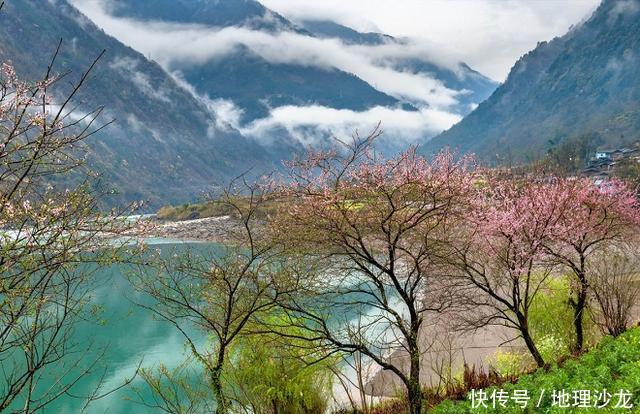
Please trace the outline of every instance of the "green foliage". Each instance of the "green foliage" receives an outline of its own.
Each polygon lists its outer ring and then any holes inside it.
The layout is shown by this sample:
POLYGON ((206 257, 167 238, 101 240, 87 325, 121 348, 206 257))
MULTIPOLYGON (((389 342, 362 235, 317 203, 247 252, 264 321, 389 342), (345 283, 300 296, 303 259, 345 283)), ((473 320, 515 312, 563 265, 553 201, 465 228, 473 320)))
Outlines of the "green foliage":
MULTIPOLYGON (((332 369, 336 364, 336 358, 324 358, 315 351, 310 353, 309 343, 302 339, 284 338, 271 334, 245 336, 236 347, 232 363, 226 376, 229 388, 229 395, 234 395, 234 401, 244 409, 257 414, 283 413, 294 414, 322 414, 327 410, 331 395, 333 374, 332 369)), ((298 330, 286 329, 284 334, 298 336, 304 334, 298 330)))
MULTIPOLYGON (((445 401, 430 412, 435 414, 458 413, 535 413, 539 412, 556 413, 579 413, 633 412, 633 410, 615 409, 614 406, 617 401, 615 393, 622 389, 634 395, 631 399, 635 411, 640 404, 640 327, 627 332, 617 338, 605 337, 597 348, 575 360, 569 360, 560 367, 554 366, 547 372, 541 369, 530 375, 522 376, 516 384, 505 384, 497 388, 513 395, 513 390, 527 390, 531 400, 527 408, 523 409, 511 402, 505 407, 492 408, 490 402, 488 408, 471 408, 471 400, 459 401, 445 401), (593 396, 604 389, 613 394, 611 404, 603 408, 561 408, 552 406, 552 390, 565 390, 571 393, 577 390, 590 390, 593 396), (535 405, 543 389, 545 394, 539 407, 535 405)), ((487 395, 491 395, 493 388, 486 390, 487 395)))
POLYGON ((527 370, 531 365, 532 360, 530 355, 519 352, 509 352, 498 350, 494 355, 491 363, 499 375, 506 378, 513 378, 517 377, 527 370))
POLYGON ((552 363, 558 360, 562 357, 566 356, 570 354, 570 343, 566 340, 567 335, 562 335, 547 334, 536 341, 538 348, 545 361, 552 363))
MULTIPOLYGON (((551 362, 569 353, 569 348, 573 341, 574 336, 573 317, 573 312, 567 301, 570 288, 567 280, 563 278, 549 278, 539 294, 535 296, 530 310, 529 321, 532 336, 545 360, 551 362)), ((585 325, 587 332, 591 331, 591 325, 585 325)), ((587 318, 585 318, 585 324, 589 324, 587 318)))
POLYGON ((178 414, 182 414, 202 412, 213 412, 215 408, 213 393, 206 383, 200 380, 202 373, 198 371, 192 360, 188 359, 172 369, 161 363, 157 368, 144 368, 140 370, 139 375, 144 382, 146 388, 153 393, 153 399, 145 398, 145 389, 136 386, 132 387, 135 394, 142 404, 151 407, 157 408, 163 412, 178 414))
MULTIPOLYGON (((544 284, 541 290, 534 298, 529 312, 529 326, 533 338, 539 351, 546 362, 553 363, 570 354, 570 347, 574 339, 573 312, 567 301, 570 288, 567 280, 563 278, 549 278, 544 284)), ((533 359, 528 353, 516 352, 498 351, 489 363, 494 367, 501 376, 508 378, 516 377, 535 366, 533 359)), ((590 318, 585 318, 585 330, 587 334, 587 340, 594 337, 595 327, 590 318)))

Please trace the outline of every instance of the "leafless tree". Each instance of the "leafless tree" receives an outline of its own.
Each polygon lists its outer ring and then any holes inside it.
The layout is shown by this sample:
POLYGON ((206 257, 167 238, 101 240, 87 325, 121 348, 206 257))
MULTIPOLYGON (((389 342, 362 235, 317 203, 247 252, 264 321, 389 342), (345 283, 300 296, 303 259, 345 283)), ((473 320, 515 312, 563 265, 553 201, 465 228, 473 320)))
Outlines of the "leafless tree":
POLYGON ((590 263, 594 276, 591 284, 595 301, 595 319, 604 334, 618 336, 628 329, 632 321, 633 308, 639 305, 638 300, 640 296, 640 257, 635 245, 626 244, 611 247, 591 258, 590 263))
MULTIPOLYGON (((249 184, 241 177, 239 185, 232 184, 213 202, 222 203, 233 212, 233 222, 228 231, 228 240, 214 252, 192 251, 165 259, 159 258, 153 267, 141 269, 132 279, 137 288, 151 295, 156 300, 153 305, 142 305, 162 320, 170 322, 184 337, 191 352, 191 357, 205 370, 206 383, 212 392, 210 396, 216 402, 216 412, 220 414, 228 412, 231 402, 225 390, 225 369, 229 361, 232 346, 239 337, 248 333, 249 326, 256 323, 257 316, 272 309, 281 289, 276 286, 284 268, 274 244, 265 236, 259 216, 270 196, 258 186, 249 184), (212 339, 202 344, 196 339, 204 334, 212 339)), ((154 401, 143 401, 148 405, 169 413, 206 412, 206 407, 211 401, 196 398, 189 400, 189 387, 183 382, 176 382, 176 375, 161 367, 157 374, 147 371, 143 376, 155 395, 154 401), (187 403, 179 401, 186 396, 187 403), (198 404, 187 404, 196 400, 198 404)))

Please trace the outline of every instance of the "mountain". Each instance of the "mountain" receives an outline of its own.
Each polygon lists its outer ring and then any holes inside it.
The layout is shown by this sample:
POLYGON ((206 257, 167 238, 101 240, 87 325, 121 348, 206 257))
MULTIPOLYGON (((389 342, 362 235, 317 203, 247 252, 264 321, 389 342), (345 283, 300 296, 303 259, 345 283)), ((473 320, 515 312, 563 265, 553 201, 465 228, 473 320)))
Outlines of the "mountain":
POLYGON ((372 32, 362 33, 351 28, 329 20, 303 20, 300 25, 308 31, 321 38, 338 38, 348 44, 373 45, 381 45, 389 41, 394 42, 395 38, 380 33, 372 32))
POLYGON ((239 47, 236 53, 221 60, 201 65, 193 65, 177 63, 171 66, 171 70, 177 70, 198 94, 214 99, 230 100, 243 110, 242 122, 247 123, 268 116, 271 108, 289 105, 298 106, 319 105, 333 108, 360 111, 376 106, 394 106, 399 104, 398 99, 381 92, 354 75, 334 68, 321 68, 282 63, 271 63, 244 47, 239 47))
MULTIPOLYGON (((246 123, 268 116, 270 108, 288 105, 302 106, 315 104, 340 109, 362 110, 376 106, 392 106, 400 103, 397 99, 376 89, 358 77, 336 68, 318 67, 302 64, 270 62, 243 45, 238 45, 234 51, 221 58, 213 58, 199 62, 175 60, 165 65, 169 71, 176 72, 193 87, 197 94, 213 99, 228 99, 241 108, 243 112, 242 121, 246 123)), ((145 23, 156 21, 186 24, 197 24, 214 29, 229 27, 239 27, 260 31, 309 35, 305 31, 271 10, 252 0, 135 0, 112 0, 109 4, 109 11, 114 17, 129 18, 145 23)))
MULTIPOLYGON (((270 168, 275 159, 264 147, 229 128, 218 128, 216 120, 204 105, 181 87, 157 64, 149 61, 144 56, 107 35, 76 9, 63 1, 33 0, 8 1, 0 13, 0 62, 12 62, 21 77, 35 79, 43 75, 59 39, 65 39, 54 70, 60 73, 71 71, 71 77, 77 79, 102 50, 106 48, 106 54, 79 95, 79 112, 105 107, 102 123, 115 117, 115 123, 88 140, 90 151, 89 162, 92 167, 102 173, 105 182, 121 191, 118 201, 149 200, 152 207, 171 202, 182 202, 196 198, 201 192, 250 167, 270 168)), ((70 86, 63 82, 59 93, 70 86)))
MULTIPOLYGON (((426 54, 416 53, 412 56, 388 56, 384 58, 383 65, 390 66, 399 71, 428 76, 439 81, 448 89, 458 91, 465 91, 458 96, 459 101, 455 109, 460 114, 465 115, 473 110, 476 105, 489 97, 498 88, 498 83, 474 70, 464 63, 459 63, 453 68, 449 65, 439 64, 426 54)), ((381 33, 371 32, 364 33, 328 20, 306 20, 301 22, 302 27, 316 36, 327 39, 338 39, 347 44, 355 45, 411 47, 411 41, 407 39, 401 39, 381 33)))
MULTIPOLYGON (((453 69, 436 64, 426 56, 411 56, 410 52, 399 53, 402 57, 371 57, 365 49, 386 46, 379 51, 385 53, 410 48, 406 41, 376 33, 362 33, 330 21, 293 22, 253 0, 196 0, 192 1, 150 0, 109 0, 105 11, 113 18, 127 20, 137 28, 153 30, 163 27, 189 39, 201 40, 198 46, 185 44, 182 53, 171 50, 156 50, 153 56, 160 55, 164 69, 186 82, 196 95, 211 101, 228 101, 237 107, 239 127, 246 127, 255 122, 267 118, 278 107, 319 107, 360 112, 381 107, 416 112, 422 108, 440 109, 460 115, 466 114, 496 88, 496 83, 462 64, 453 69), (390 87, 382 87, 375 81, 391 70, 401 78, 398 83, 406 82, 408 76, 418 76, 430 81, 427 86, 417 85, 420 94, 429 95, 431 89, 441 89, 455 98, 450 108, 437 108, 430 102, 423 102, 404 95, 390 87), (198 38, 188 30, 199 31, 198 38), (340 59, 352 61, 341 65, 340 59)), ((73 0, 76 5, 91 16, 90 11, 83 8, 82 0, 73 0)), ((140 43, 138 47, 141 51, 149 45, 140 43)))
MULTIPOLYGON (((418 137, 432 136, 487 96, 496 84, 463 64, 450 67, 433 62, 426 53, 415 52, 407 40, 374 33, 361 33, 333 22, 296 24, 254 0, 23 0, 7 2, 0 14, 0 62, 10 61, 22 78, 37 78, 43 74, 59 39, 64 39, 55 69, 60 73, 71 71, 68 81, 77 79, 103 49, 107 51, 78 97, 80 113, 104 106, 103 122, 116 119, 112 125, 89 139, 89 165, 103 175, 104 182, 120 191, 113 203, 143 199, 150 201, 150 208, 169 203, 183 203, 197 198, 201 193, 248 170, 257 175, 274 168, 308 144, 323 145, 331 134, 346 135, 373 127, 379 121, 392 132, 380 149, 392 153, 418 137)), ((68 82, 59 85, 61 94, 68 82)))
POLYGON ((569 30, 567 34, 547 42, 542 42, 532 51, 523 56, 512 68, 506 81, 485 101, 459 123, 424 145, 423 151, 430 155, 446 145, 463 152, 475 153, 483 160, 495 163, 538 159, 563 145, 589 140, 608 146, 622 145, 638 139, 640 132, 640 33, 640 2, 636 0, 604 0, 589 19, 569 30))
POLYGON ((276 30, 282 28, 295 29, 288 20, 266 8, 258 2, 251 0, 157 0, 132 1, 119 0, 109 3, 110 11, 116 17, 128 17, 143 20, 169 21, 181 23, 193 23, 214 26, 243 26, 260 29, 276 30))

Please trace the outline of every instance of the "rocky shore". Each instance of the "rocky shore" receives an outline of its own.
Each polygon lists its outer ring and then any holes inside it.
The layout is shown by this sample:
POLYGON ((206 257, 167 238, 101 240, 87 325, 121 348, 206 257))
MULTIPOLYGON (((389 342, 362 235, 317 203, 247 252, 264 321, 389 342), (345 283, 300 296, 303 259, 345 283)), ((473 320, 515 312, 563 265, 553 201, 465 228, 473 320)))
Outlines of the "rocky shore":
POLYGON ((238 223, 229 216, 220 216, 218 217, 213 217, 180 221, 164 221, 154 220, 149 229, 145 231, 145 235, 149 237, 154 237, 172 239, 187 241, 194 241, 220 243, 228 242, 233 234, 238 231, 238 223))

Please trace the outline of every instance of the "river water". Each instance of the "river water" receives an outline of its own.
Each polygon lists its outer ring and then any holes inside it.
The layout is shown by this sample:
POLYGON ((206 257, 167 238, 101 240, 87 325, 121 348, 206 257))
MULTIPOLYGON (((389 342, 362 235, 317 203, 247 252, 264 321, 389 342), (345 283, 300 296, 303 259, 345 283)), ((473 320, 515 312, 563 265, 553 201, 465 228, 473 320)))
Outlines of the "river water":
MULTIPOLYGON (((73 389, 73 394, 77 396, 87 395, 96 388, 105 373, 103 392, 116 387, 132 376, 141 361, 143 367, 155 367, 161 362, 169 367, 176 366, 183 361, 188 354, 184 345, 184 337, 170 324, 153 317, 150 311, 140 307, 138 303, 151 304, 150 299, 143 294, 134 290, 126 276, 133 269, 126 265, 114 265, 99 271, 95 274, 95 286, 89 307, 95 310, 96 320, 81 322, 73 335, 81 350, 90 345, 91 352, 83 357, 85 367, 99 359, 98 365, 92 374, 82 379, 73 389)), ((86 413, 133 414, 156 413, 159 411, 142 406, 139 402, 140 398, 130 386, 91 403, 86 413)), ((147 241, 150 247, 161 250, 163 254, 179 253, 188 249, 195 249, 215 252, 217 245, 201 243, 184 243, 161 239, 147 241)), ((74 414, 80 412, 84 399, 64 396, 45 408, 45 413, 74 414)), ((150 397, 142 380, 135 380, 131 386, 139 388, 145 397, 150 397)))
MULTIPOLYGON (((103 379, 103 392, 116 388, 133 375, 138 366, 149 368, 157 367, 161 363, 170 368, 178 366, 189 356, 183 335, 171 324, 154 318, 151 311, 143 308, 137 304, 153 305, 153 301, 146 294, 134 290, 126 275, 135 270, 131 266, 119 264, 100 269, 95 275, 95 285, 89 306, 96 311, 93 320, 79 323, 73 337, 81 349, 90 346, 91 352, 83 357, 84 367, 99 359, 98 365, 92 374, 84 377, 71 391, 76 397, 90 394, 103 379)), ((141 398, 134 389, 135 387, 148 402, 152 397, 143 381, 138 378, 129 386, 93 402, 85 412, 89 413, 130 414, 159 413, 158 409, 148 408, 140 403, 141 398)), ((185 242, 163 239, 152 239, 144 243, 152 249, 159 249, 164 256, 183 253, 190 249, 210 256, 220 252, 220 245, 211 243, 185 242)), ((64 396, 45 408, 45 414, 75 414, 80 412, 85 400, 68 396, 64 396)), ((192 330, 192 336, 204 344, 206 340, 203 334, 192 330)), ((349 320, 353 315, 342 315, 340 319, 349 320)), ((60 372, 50 372, 52 379, 60 372)), ((338 396, 342 390, 336 389, 338 396)), ((189 330, 188 325, 181 328, 189 330)))

